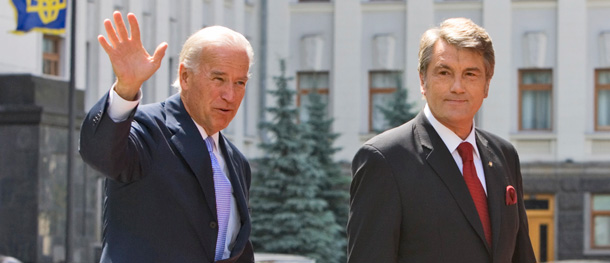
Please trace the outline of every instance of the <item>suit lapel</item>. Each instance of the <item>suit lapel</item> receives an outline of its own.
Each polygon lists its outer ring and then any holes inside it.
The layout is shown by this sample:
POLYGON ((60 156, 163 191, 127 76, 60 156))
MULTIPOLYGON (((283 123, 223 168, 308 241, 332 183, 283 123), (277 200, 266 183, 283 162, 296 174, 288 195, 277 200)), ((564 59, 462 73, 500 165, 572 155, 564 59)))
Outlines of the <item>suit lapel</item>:
POLYGON ((214 184, 213 180, 211 162, 205 142, 201 137, 198 129, 190 116, 188 115, 178 94, 170 97, 166 102, 167 117, 166 124, 168 128, 175 134, 170 139, 179 153, 185 160, 196 177, 203 192, 208 206, 214 218, 216 218, 216 206, 214 184))
POLYGON ((238 174, 242 169, 239 164, 239 162, 235 159, 238 154, 234 153, 234 149, 229 144, 226 138, 221 133, 219 137, 219 142, 228 170, 231 183, 236 201, 238 212, 240 216, 242 226, 239 232, 232 251, 242 251, 244 248, 248 240, 240 237, 249 237, 251 229, 250 228, 250 220, 248 206, 244 188, 245 184, 243 175, 238 174))
MULTIPOLYGON (((429 151, 425 158, 432 170, 439 176, 454 198, 460 209, 480 238, 482 242, 486 244, 484 232, 475 206, 467 186, 457 165, 451 154, 438 134, 429 122, 422 111, 418 116, 416 131, 423 147, 429 151)), ((487 244, 486 246, 489 252, 492 252, 487 244)))
POLYGON ((228 169, 230 182, 233 188, 233 193, 236 199, 236 202, 238 206, 238 210, 243 223, 244 219, 249 215, 246 201, 246 197, 242 187, 245 184, 242 181, 243 177, 239 175, 237 171, 241 171, 240 167, 235 159, 235 155, 233 152, 233 148, 229 147, 225 137, 221 133, 219 137, 220 138, 219 143, 221 147, 224 159, 228 169))
POLYGON ((507 180, 503 174, 503 164, 496 153, 491 148, 487 139, 485 139, 477 130, 476 135, 477 142, 485 174, 488 198, 488 203, 492 232, 492 240, 495 249, 499 243, 502 221, 502 215, 505 204, 505 188, 508 184, 507 180))

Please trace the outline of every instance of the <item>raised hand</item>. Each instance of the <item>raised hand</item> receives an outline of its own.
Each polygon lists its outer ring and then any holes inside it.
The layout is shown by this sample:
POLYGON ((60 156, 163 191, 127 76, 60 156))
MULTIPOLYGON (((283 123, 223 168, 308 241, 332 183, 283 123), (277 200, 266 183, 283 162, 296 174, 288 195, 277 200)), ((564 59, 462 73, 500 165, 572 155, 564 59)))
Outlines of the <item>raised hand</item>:
POLYGON ((109 56, 114 72, 117 77, 117 81, 115 85, 115 91, 123 98, 127 100, 134 100, 142 84, 154 74, 161 65, 161 61, 165 54, 168 44, 164 42, 158 45, 152 57, 146 50, 142 44, 138 22, 136 16, 130 12, 127 16, 131 31, 131 38, 128 34, 127 28, 119 11, 115 11, 113 15, 116 31, 113 27, 112 23, 108 18, 103 22, 108 36, 108 40, 102 35, 98 35, 98 40, 101 45, 109 56))

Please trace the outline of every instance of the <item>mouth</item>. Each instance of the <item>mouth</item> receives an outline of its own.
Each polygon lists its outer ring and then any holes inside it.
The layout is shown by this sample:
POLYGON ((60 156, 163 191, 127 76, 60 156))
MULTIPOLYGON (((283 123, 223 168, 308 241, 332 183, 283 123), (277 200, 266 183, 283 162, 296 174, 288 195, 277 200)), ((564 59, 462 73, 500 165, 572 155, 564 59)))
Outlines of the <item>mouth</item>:
POLYGON ((232 109, 226 108, 216 108, 216 110, 222 113, 229 113, 233 111, 232 109))
POLYGON ((450 102, 461 103, 465 102, 468 100, 453 99, 447 99, 446 101, 450 102))

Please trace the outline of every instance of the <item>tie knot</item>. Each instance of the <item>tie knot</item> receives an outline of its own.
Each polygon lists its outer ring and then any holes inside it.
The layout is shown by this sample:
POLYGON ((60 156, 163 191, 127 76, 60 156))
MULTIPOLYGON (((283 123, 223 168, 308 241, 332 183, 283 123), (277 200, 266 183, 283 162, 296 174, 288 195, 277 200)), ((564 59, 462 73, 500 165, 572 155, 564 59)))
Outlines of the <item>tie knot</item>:
POLYGON ((205 140, 207 148, 209 152, 209 153, 213 153, 213 150, 215 143, 212 137, 210 136, 208 136, 205 140))
POLYGON ((459 154, 461 157, 463 162, 472 161, 473 159, 473 146, 468 142, 462 142, 458 147, 457 149, 459 154))

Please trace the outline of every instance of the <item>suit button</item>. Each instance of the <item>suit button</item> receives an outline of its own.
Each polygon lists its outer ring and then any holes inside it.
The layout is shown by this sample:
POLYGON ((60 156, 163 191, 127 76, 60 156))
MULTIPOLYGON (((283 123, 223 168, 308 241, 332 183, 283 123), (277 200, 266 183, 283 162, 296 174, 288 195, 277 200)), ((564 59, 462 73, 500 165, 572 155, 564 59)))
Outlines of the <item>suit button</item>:
POLYGON ((215 229, 217 227, 217 223, 214 221, 213 221, 209 223, 210 228, 215 229))

